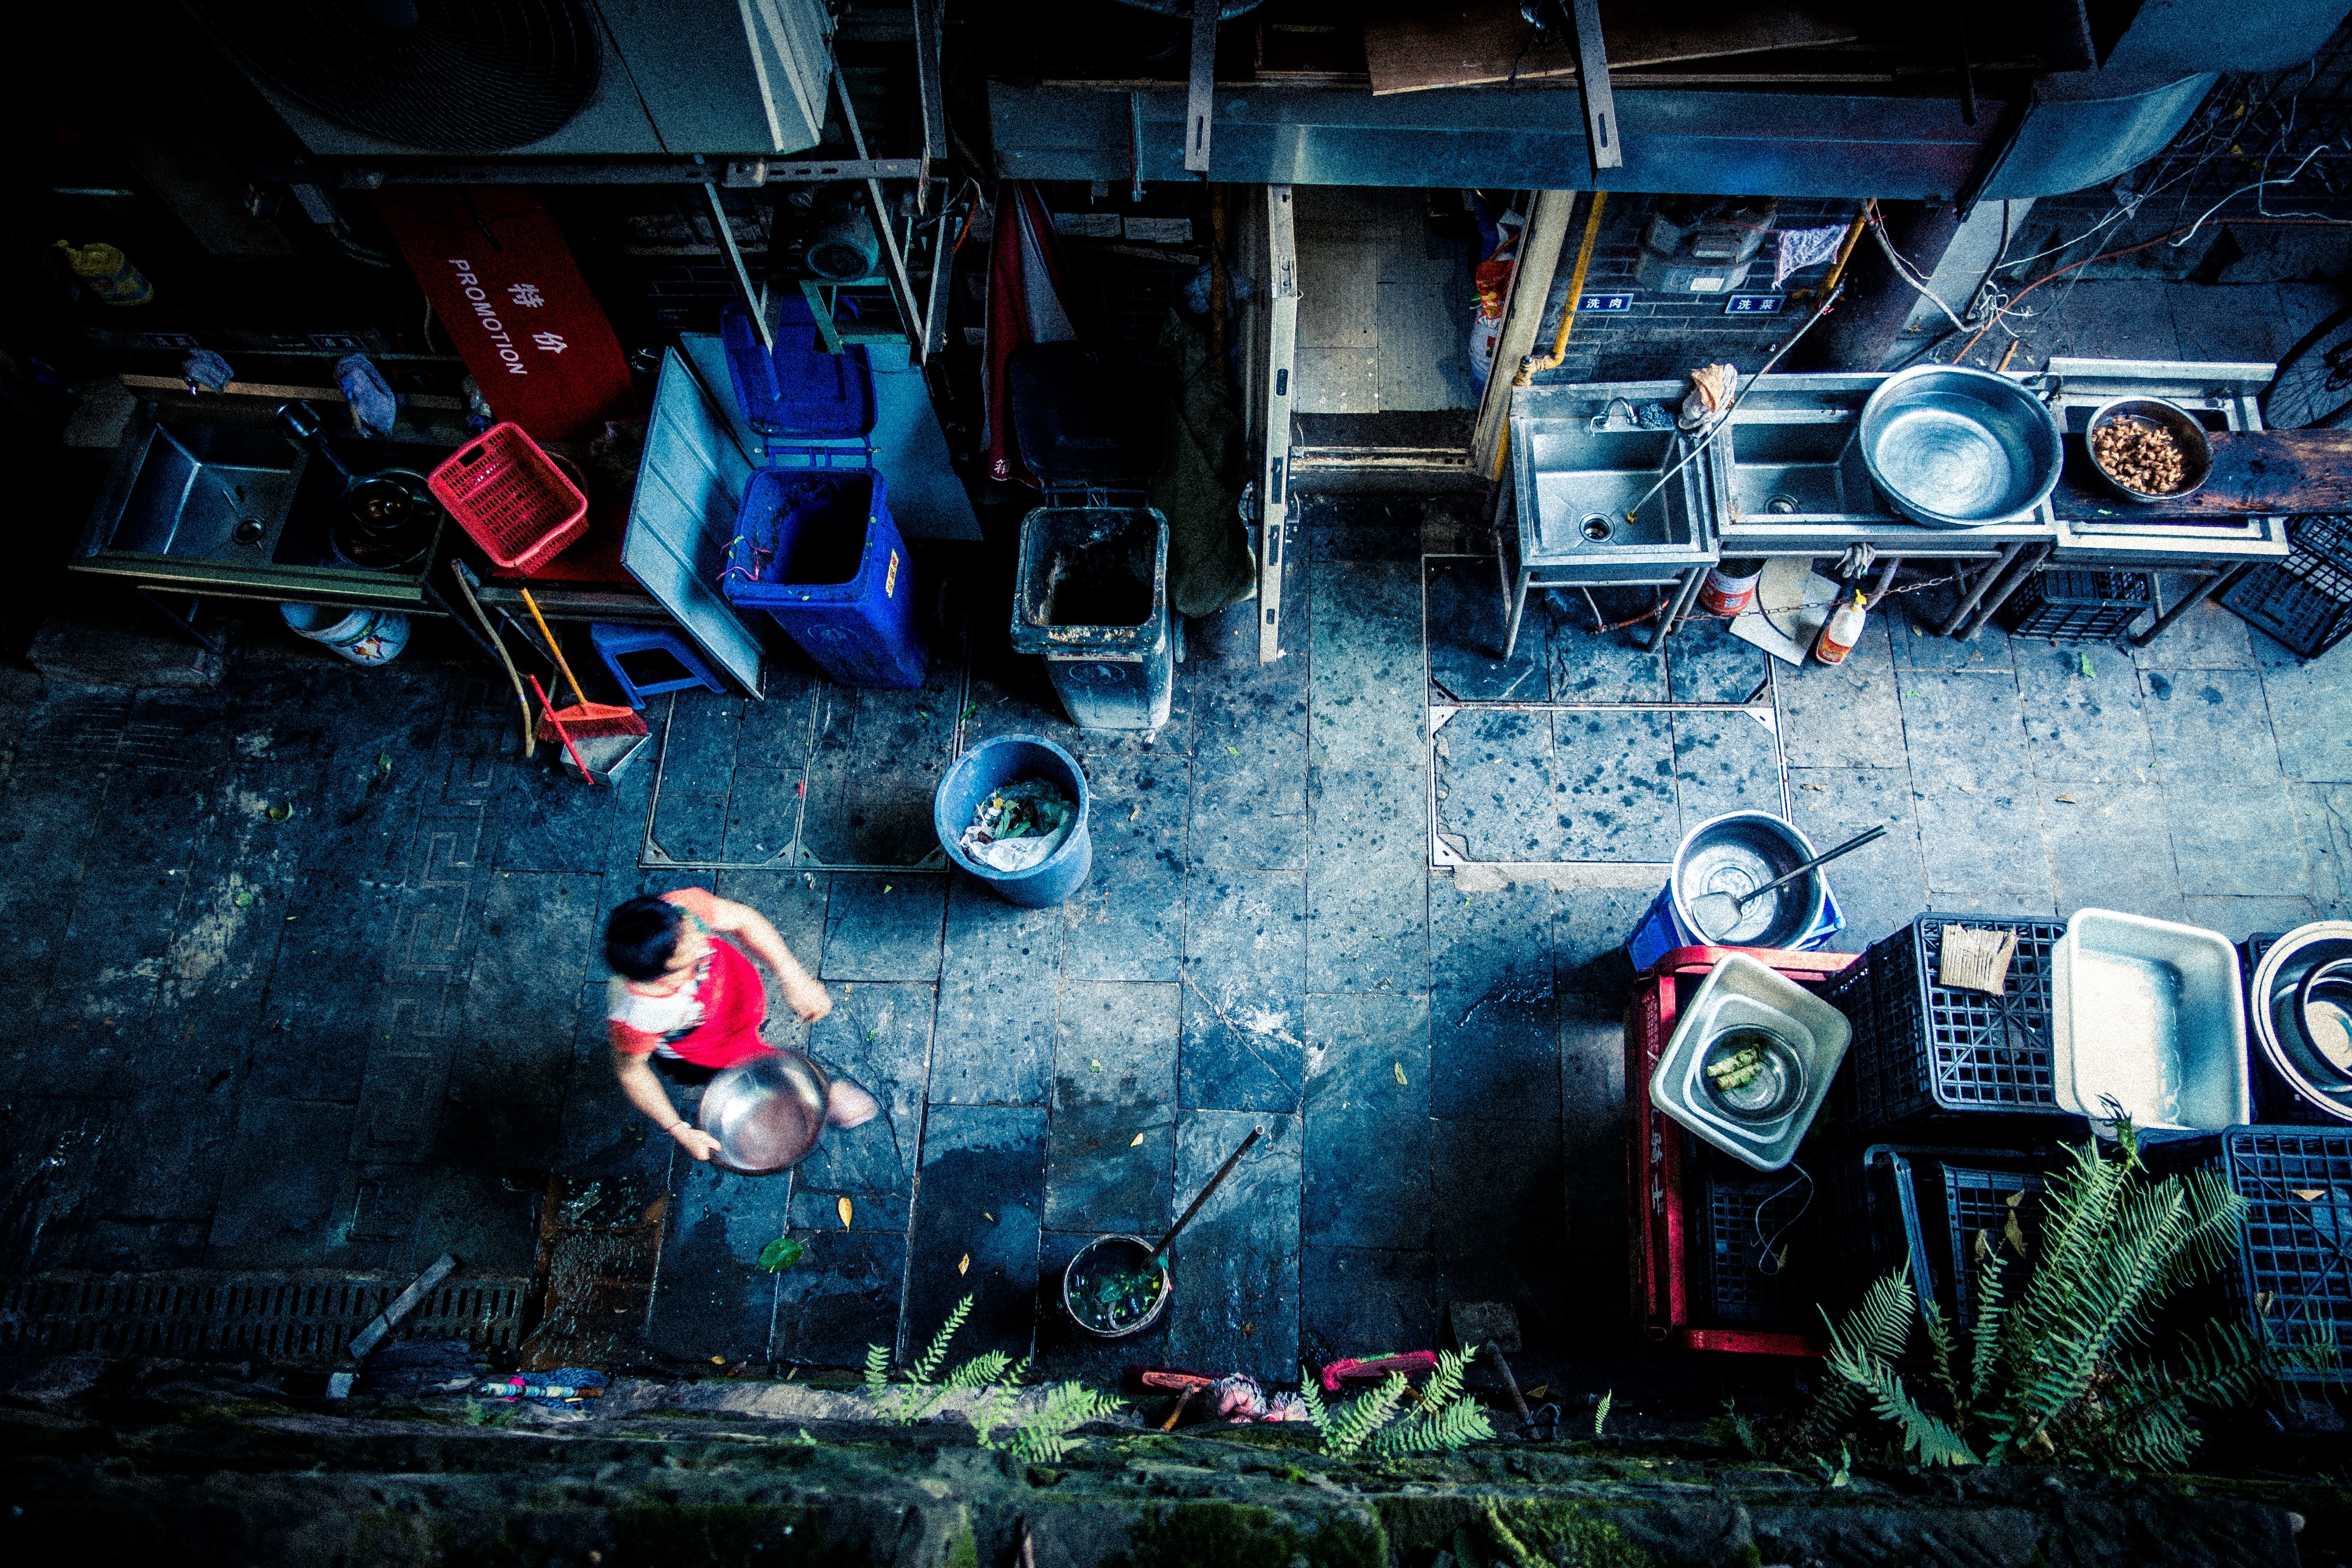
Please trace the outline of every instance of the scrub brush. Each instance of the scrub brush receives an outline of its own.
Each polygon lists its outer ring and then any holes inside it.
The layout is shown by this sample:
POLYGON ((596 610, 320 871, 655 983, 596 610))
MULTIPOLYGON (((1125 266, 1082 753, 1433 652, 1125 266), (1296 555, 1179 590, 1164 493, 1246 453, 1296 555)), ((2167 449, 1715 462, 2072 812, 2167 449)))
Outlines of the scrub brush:
POLYGON ((575 696, 575 705, 560 710, 547 709, 539 722, 538 736, 543 741, 610 736, 640 736, 649 733, 647 724, 628 707, 589 703, 562 650, 528 589, 520 589, 520 595, 575 696))

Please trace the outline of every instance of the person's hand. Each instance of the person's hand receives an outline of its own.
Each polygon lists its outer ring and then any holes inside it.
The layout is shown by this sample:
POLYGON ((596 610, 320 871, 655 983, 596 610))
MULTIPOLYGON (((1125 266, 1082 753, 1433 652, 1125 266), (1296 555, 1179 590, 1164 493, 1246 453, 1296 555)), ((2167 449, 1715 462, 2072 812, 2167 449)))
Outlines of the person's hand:
POLYGON ((709 1162, 722 1148, 719 1141, 712 1135, 694 1128, 688 1123, 681 1122, 672 1131, 672 1137, 698 1162, 709 1162))
POLYGON ((827 989, 814 977, 804 975, 786 982, 783 986, 784 999, 803 1022, 813 1024, 826 1016, 832 1010, 833 1003, 827 989))

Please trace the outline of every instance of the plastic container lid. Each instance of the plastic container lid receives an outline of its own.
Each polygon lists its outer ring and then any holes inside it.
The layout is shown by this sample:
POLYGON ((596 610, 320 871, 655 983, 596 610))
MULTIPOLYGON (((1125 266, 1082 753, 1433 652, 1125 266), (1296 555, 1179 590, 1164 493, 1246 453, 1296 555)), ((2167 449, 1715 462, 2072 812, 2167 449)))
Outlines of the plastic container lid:
POLYGON ((1065 342, 1033 343, 1017 350, 1010 359, 1008 392, 1015 434, 1023 458, 1042 480, 1049 484, 1143 485, 1159 466, 1164 370, 1157 358, 1065 342))
POLYGON ((730 303, 721 311, 720 333, 737 400, 749 424, 761 436, 832 439, 863 437, 871 432, 876 420, 875 394, 866 349, 852 345, 837 355, 826 353, 806 300, 794 294, 778 300, 773 352, 763 351, 750 315, 740 303, 730 303))

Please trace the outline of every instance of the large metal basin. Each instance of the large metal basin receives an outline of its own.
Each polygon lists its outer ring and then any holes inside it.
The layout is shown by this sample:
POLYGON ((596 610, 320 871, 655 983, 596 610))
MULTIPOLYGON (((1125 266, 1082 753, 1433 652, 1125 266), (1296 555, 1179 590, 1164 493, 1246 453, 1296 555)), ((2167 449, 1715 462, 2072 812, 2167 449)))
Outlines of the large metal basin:
POLYGON ((2251 1121, 2244 1001, 2236 951, 2219 932, 2116 911, 2084 908, 2074 914, 2053 956, 2053 1081, 2062 1109, 2095 1119, 2124 1114, 2140 1128, 2214 1131, 2251 1121))
POLYGON ((1971 527, 2010 520, 2032 511, 2047 499, 2059 477, 2063 458, 2059 427, 2048 406, 2017 383, 1989 372, 1943 365, 1923 365, 1892 374, 1874 392, 1864 410, 1859 440, 1869 472, 1880 493, 1912 520, 1932 527, 1971 527))
POLYGON ((1712 560, 1715 552, 1703 500, 1704 458, 1685 463, 1661 486, 1659 481, 1689 450, 1675 431, 1634 428, 1593 430, 1589 418, 1519 417, 1513 420, 1514 479, 1521 512, 1521 533, 1529 563, 1595 582, 1658 580, 1688 566, 1712 560))

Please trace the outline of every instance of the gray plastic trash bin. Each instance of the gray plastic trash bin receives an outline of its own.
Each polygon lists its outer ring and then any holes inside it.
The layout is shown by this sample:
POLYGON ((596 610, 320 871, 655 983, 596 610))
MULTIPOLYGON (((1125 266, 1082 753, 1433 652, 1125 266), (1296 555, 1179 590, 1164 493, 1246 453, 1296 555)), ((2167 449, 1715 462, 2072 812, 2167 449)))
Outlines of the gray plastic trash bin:
POLYGON ((1024 521, 1011 637, 1015 651, 1043 656, 1054 686, 1074 724, 1083 729, 1155 731, 1168 721, 1172 701, 1172 666, 1167 584, 1169 530, 1165 516, 1148 507, 1047 507, 1032 511, 1024 521))

